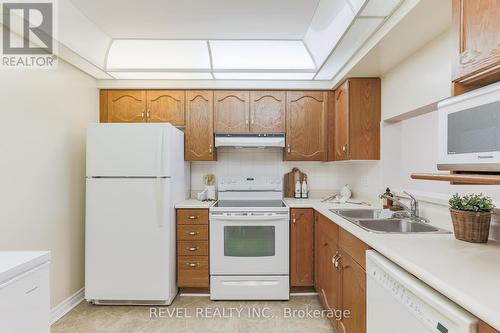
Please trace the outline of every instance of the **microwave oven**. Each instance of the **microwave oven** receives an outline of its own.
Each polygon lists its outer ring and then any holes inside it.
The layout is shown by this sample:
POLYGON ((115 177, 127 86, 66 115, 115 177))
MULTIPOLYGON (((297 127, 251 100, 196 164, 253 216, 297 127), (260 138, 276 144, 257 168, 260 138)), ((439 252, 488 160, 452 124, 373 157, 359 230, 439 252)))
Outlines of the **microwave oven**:
POLYGON ((438 117, 439 121, 438 138, 438 170, 490 172, 500 172, 500 81, 493 84, 459 96, 453 97, 438 103, 438 117))

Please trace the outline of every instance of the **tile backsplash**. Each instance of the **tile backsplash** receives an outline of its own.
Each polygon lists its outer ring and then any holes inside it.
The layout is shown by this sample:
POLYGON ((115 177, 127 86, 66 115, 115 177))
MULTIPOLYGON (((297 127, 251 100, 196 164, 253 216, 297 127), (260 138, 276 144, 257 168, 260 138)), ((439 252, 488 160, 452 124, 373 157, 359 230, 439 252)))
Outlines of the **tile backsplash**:
POLYGON ((219 177, 226 176, 278 176, 282 177, 294 167, 297 167, 308 176, 308 184, 310 190, 336 190, 342 187, 345 183, 349 183, 351 179, 350 167, 349 163, 316 162, 289 162, 283 161, 283 154, 282 149, 272 148, 223 148, 218 150, 218 162, 191 162, 191 191, 199 191, 204 188, 203 181, 203 176, 210 173, 214 174, 217 182, 219 177))

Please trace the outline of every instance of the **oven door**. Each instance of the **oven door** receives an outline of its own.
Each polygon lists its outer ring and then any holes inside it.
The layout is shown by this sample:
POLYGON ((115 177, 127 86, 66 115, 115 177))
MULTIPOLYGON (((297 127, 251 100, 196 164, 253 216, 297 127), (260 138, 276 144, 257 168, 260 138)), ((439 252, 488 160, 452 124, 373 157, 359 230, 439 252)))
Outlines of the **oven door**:
POLYGON ((211 215, 210 224, 210 275, 288 275, 289 269, 289 217, 287 213, 269 215, 264 213, 255 213, 251 215, 226 214, 211 215))

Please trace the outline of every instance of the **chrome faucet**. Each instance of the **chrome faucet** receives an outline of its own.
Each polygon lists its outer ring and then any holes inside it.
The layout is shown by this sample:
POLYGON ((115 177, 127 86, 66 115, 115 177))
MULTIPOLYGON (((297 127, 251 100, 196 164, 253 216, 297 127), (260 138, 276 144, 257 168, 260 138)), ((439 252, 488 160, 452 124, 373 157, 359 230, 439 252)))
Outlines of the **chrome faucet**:
POLYGON ((385 193, 379 195, 379 198, 383 199, 384 198, 396 202, 409 214, 411 219, 420 222, 427 223, 429 222, 425 219, 419 216, 419 204, 415 197, 406 191, 403 191, 403 193, 410 197, 410 207, 407 206, 407 205, 400 201, 400 199, 395 197, 390 196, 385 193))

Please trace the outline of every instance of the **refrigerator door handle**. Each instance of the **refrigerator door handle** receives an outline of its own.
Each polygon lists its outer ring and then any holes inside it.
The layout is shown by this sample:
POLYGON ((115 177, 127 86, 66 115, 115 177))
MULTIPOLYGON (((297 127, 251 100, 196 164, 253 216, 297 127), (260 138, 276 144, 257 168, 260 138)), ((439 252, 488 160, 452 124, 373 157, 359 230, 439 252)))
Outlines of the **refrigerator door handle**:
POLYGON ((157 170, 156 177, 163 176, 161 173, 162 172, 163 156, 163 151, 164 133, 164 129, 160 130, 158 137, 157 150, 157 170))
POLYGON ((156 178, 156 191, 157 209, 158 227, 162 229, 164 225, 163 216, 164 195, 162 186, 163 184, 162 178, 156 178))

